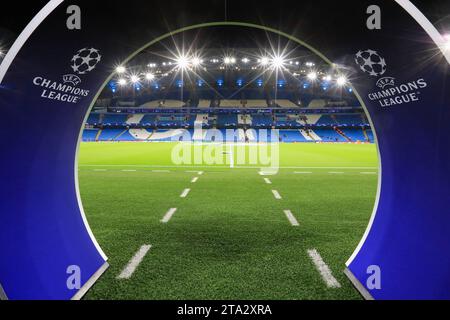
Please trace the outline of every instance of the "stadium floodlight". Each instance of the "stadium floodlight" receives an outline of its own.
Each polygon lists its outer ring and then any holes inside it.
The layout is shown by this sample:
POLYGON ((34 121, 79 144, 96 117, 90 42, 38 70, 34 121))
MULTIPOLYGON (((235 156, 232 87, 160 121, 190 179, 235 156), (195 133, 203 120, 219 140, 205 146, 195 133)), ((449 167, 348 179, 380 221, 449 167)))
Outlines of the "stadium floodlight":
POLYGON ((189 58, 183 55, 181 56, 180 56, 176 59, 176 63, 178 68, 183 70, 188 68, 189 66, 189 58))
POLYGON ((245 65, 246 64, 250 62, 251 61, 247 58, 243 58, 242 61, 245 65))
POLYGON ((119 66, 116 68, 116 72, 119 74, 122 74, 126 72, 126 68, 123 66, 119 66))
POLYGON ((329 75, 327 75, 323 77, 323 81, 330 82, 332 79, 333 78, 329 75))
POLYGON ((317 72, 310 72, 307 76, 308 79, 312 81, 315 81, 318 77, 318 76, 317 72))
POLYGON ((199 67, 203 62, 203 60, 197 57, 193 57, 195 58, 192 58, 191 62, 194 67, 199 67))
POLYGON ((121 86, 125 86, 127 84, 127 80, 123 78, 122 78, 118 80, 118 84, 121 86))
POLYGON ((274 56, 271 62, 273 68, 278 69, 282 68, 285 64, 286 61, 285 61, 284 57, 280 56, 274 56))
POLYGON ((228 65, 233 64, 237 63, 236 62, 236 59, 233 57, 225 57, 224 60, 224 64, 228 65))
POLYGON ((267 57, 262 57, 259 61, 262 66, 266 66, 270 63, 270 59, 267 57))
POLYGON ((146 77, 146 79, 150 81, 155 79, 155 75, 152 73, 147 73, 145 77, 146 77))
POLYGON ((348 80, 347 79, 345 76, 339 76, 337 79, 337 85, 341 87, 346 85, 348 80))
POLYGON ((135 75, 132 75, 130 78, 131 82, 134 84, 138 83, 140 80, 139 76, 135 75))

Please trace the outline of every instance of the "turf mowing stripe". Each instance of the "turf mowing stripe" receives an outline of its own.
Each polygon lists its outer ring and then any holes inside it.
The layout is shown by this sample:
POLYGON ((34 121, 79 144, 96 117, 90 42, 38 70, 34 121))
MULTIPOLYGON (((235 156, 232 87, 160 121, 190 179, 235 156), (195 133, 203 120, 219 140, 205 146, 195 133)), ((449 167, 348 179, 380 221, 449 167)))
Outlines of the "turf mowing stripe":
POLYGON ((271 180, 267 178, 264 178, 264 182, 265 180, 266 184, 270 184, 268 185, 272 184, 271 180))
POLYGON ((177 210, 177 208, 171 208, 166 214, 162 220, 161 219, 161 223, 168 223, 176 212, 177 210))
POLYGON ((282 198, 280 194, 277 190, 272 190, 273 196, 274 194, 275 199, 279 200, 283 199, 282 198))
POLYGON ((301 225, 299 223, 293 214, 290 210, 285 210, 284 212, 285 214, 292 226, 297 227, 301 225))
POLYGON ((308 254, 317 269, 322 277, 328 288, 341 288, 341 285, 334 276, 333 276, 331 271, 327 264, 323 261, 322 257, 316 249, 311 249, 313 250, 308 250, 308 254))
POLYGON ((191 181, 191 183, 196 183, 198 181, 199 177, 194 177, 191 181))
POLYGON ((129 262, 128 264, 125 268, 117 278, 117 279, 126 280, 131 278, 133 274, 136 270, 145 257, 152 247, 151 245, 143 245, 139 250, 129 262))
POLYGON ((185 189, 181 195, 179 196, 182 198, 186 198, 190 192, 192 190, 190 189, 185 189))

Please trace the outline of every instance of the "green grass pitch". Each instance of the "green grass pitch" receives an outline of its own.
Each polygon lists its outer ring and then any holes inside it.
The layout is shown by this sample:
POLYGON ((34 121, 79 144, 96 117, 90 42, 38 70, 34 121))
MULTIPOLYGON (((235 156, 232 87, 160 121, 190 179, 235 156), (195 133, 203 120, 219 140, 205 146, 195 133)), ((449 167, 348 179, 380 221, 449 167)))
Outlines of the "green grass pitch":
POLYGON ((83 143, 79 157, 79 177, 82 200, 91 227, 97 239, 109 258, 110 267, 87 295, 85 299, 181 299, 185 300, 208 299, 284 299, 361 299, 344 274, 345 263, 359 243, 368 224, 375 201, 378 177, 378 159, 375 145, 325 144, 280 144, 280 171, 274 176, 261 176, 257 165, 238 165, 232 170, 229 162, 236 163, 238 150, 220 146, 215 152, 223 158, 223 164, 193 166, 185 165, 175 166, 171 159, 172 150, 178 145, 170 143, 83 143), (317 249, 342 287, 329 289, 306 252, 311 249, 317 249), (153 246, 129 280, 120 280, 116 278, 143 244, 153 246), (301 226, 293 227, 285 215, 284 210, 290 210, 301 226), (171 208, 179 209, 168 223, 164 224, 160 221, 171 208), (185 188, 192 189, 186 198, 179 198, 185 188), (276 200, 271 190, 277 190, 283 199, 276 200), (192 183, 193 177, 198 177, 198 182, 192 183), (272 184, 267 184, 264 178, 269 179, 272 184), (194 171, 205 172, 201 176, 194 171))

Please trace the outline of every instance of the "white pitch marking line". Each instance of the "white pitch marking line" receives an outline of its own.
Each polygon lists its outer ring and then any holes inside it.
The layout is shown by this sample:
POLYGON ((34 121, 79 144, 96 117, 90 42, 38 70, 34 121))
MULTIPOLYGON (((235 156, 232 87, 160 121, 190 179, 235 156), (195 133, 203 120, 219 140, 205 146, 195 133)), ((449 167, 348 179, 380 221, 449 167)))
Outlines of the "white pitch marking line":
POLYGON ((203 171, 199 171, 198 173, 200 176, 204 174, 204 172, 203 171))
POLYGON ((329 174, 346 174, 343 172, 329 172, 329 174))
POLYGON ((285 210, 284 212, 285 214, 292 226, 297 227, 301 225, 299 223, 293 214, 292 211, 288 210, 285 210))
POLYGON ((199 177, 194 177, 191 181, 191 183, 196 183, 198 181, 199 177))
POLYGON ((192 190, 190 189, 185 189, 181 195, 179 196, 182 198, 186 198, 190 192, 192 190))
POLYGON ((265 180, 266 184, 270 184, 268 185, 272 184, 271 180, 267 178, 264 178, 264 182, 265 180))
POLYGON ((124 279, 122 280, 130 279, 138 267, 152 247, 151 245, 143 245, 139 250, 129 262, 128 264, 117 278, 118 279, 124 279))
POLYGON ((99 172, 105 172, 108 170, 104 169, 95 169, 92 171, 99 172))
POLYGON ((282 198, 280 194, 277 190, 272 190, 273 196, 274 194, 275 199, 279 200, 283 199, 282 198))
POLYGON ((156 173, 169 173, 172 171, 166 170, 154 170, 151 172, 156 173))
POLYGON ((137 170, 122 170, 122 172, 137 172, 137 170))
POLYGON ((378 173, 376 172, 362 172, 359 174, 368 175, 374 175, 378 173))
POLYGON ((176 212, 177 210, 177 208, 171 208, 166 214, 162 220, 161 219, 161 223, 168 223, 176 212))
POLYGON ((294 172, 294 174, 312 174, 312 172, 294 172))
POLYGON ((308 254, 317 269, 321 275, 328 288, 341 288, 341 285, 333 275, 330 269, 327 264, 323 261, 322 257, 316 249, 311 249, 313 250, 308 250, 308 254))

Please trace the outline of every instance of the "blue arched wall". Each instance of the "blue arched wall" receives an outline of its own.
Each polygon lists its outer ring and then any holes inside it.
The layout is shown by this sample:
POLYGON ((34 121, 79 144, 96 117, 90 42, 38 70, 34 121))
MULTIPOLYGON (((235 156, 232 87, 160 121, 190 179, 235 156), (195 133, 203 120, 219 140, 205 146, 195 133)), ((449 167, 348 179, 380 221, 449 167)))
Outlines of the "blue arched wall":
MULTIPOLYGON (((107 259, 96 242, 85 219, 78 192, 76 154, 83 124, 92 102, 115 66, 149 41, 169 31, 206 22, 223 20, 223 9, 211 6, 211 1, 204 1, 204 10, 190 12, 188 1, 148 1, 128 0, 126 7, 120 1, 70 1, 52 0, 33 20, 11 49, 0 67, 1 148, 0 167, 1 188, 0 199, 0 297, 12 299, 79 299, 107 268, 107 259), (78 75, 77 82, 63 76, 73 74, 71 59, 81 48, 97 48, 103 58, 90 73, 78 75), (78 4, 82 10, 82 30, 72 32, 66 28, 67 6, 78 4), (70 290, 67 286, 67 266, 78 265, 82 272, 82 290, 70 290), (49 99, 50 90, 63 94, 62 89, 79 98, 75 103, 49 99), (54 89, 42 88, 43 81, 56 82, 54 89), (72 82, 71 89, 56 86, 72 82)), ((330 1, 314 0, 314 6, 302 6, 295 2, 278 1, 277 5, 283 12, 261 7, 254 1, 231 0, 229 6, 237 8, 230 12, 229 19, 271 27, 304 40, 323 53, 349 76, 356 91, 365 105, 377 135, 381 162, 380 185, 375 211, 363 240, 347 264, 347 274, 366 298, 385 299, 450 299, 450 145, 448 126, 450 122, 448 64, 450 60, 438 47, 444 40, 409 2, 401 0, 339 1, 339 10, 328 9, 330 1), (363 72, 354 61, 358 50, 375 50, 387 60, 387 72, 381 77, 375 77, 363 72), (394 106, 384 106, 373 95, 383 90, 376 85, 384 76, 396 79, 384 89, 409 88, 407 93, 394 92, 395 97, 414 92, 414 101, 394 106), (371 31, 365 27, 366 8, 377 3, 383 12, 383 30, 371 31), (372 290, 367 287, 368 266, 380 266, 382 273, 382 287, 372 290), (339 29, 339 19, 355 18, 349 26, 339 29)))

